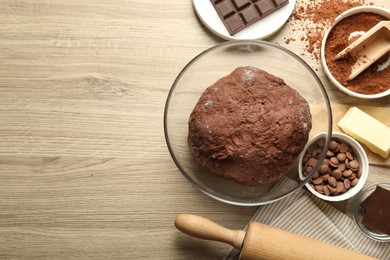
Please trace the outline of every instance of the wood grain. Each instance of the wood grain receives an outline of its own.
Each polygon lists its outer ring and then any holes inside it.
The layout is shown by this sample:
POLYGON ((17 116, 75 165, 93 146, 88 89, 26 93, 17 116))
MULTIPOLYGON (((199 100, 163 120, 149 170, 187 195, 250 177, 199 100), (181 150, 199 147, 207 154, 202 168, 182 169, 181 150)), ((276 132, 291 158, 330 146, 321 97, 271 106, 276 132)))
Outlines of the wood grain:
MULTIPOLYGON (((254 207, 240 207, 222 204, 198 193, 180 173, 170 158, 164 139, 163 114, 166 97, 172 83, 179 72, 195 55, 222 41, 207 30, 197 18, 190 1, 155 1, 51 0, 0 0, 0 228, 0 259, 220 259, 227 251, 227 246, 192 239, 181 234, 172 226, 177 213, 193 213, 217 220, 220 224, 233 229, 243 228, 255 211, 254 207)), ((358 100, 347 97, 329 84, 317 62, 303 56, 319 74, 335 103, 353 104, 358 100)), ((369 181, 390 179, 383 168, 373 167, 369 181)), ((283 36, 292 29, 287 25, 268 40, 285 46, 283 36)), ((302 52, 302 43, 295 42, 286 47, 298 53, 302 52)), ((389 99, 383 99, 369 105, 389 106, 389 99)), ((348 211, 348 204, 341 204, 340 209, 348 211)))

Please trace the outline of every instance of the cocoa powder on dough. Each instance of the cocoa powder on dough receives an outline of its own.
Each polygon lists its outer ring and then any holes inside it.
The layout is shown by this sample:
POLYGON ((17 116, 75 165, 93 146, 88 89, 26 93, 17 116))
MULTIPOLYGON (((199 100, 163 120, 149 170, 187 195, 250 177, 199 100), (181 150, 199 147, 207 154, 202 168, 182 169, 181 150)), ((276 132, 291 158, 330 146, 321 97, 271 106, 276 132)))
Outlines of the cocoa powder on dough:
POLYGON ((335 26, 330 33, 325 46, 325 57, 328 68, 334 78, 344 86, 354 92, 365 94, 375 94, 383 92, 390 88, 390 66, 384 67, 386 68, 378 72, 378 65, 382 64, 388 61, 390 55, 388 54, 383 57, 360 74, 354 79, 350 81, 347 80, 351 72, 351 66, 356 62, 356 57, 350 57, 334 61, 332 58, 359 37, 355 37, 352 39, 348 39, 353 32, 366 32, 381 21, 388 20, 387 18, 377 14, 365 12, 353 15, 344 19, 335 26))

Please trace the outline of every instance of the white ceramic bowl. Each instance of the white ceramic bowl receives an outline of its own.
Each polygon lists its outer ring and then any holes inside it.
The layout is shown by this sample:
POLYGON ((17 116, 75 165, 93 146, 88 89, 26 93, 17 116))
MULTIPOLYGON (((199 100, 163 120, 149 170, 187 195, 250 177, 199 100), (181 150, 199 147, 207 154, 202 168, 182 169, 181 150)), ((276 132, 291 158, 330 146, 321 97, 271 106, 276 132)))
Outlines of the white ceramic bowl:
POLYGON ((326 62, 325 57, 325 48, 328 37, 333 28, 342 20, 346 18, 355 14, 367 12, 373 13, 381 15, 390 19, 390 11, 384 8, 371 6, 361 6, 352 8, 344 12, 337 17, 330 28, 326 32, 323 38, 321 48, 321 62, 325 73, 331 82, 339 89, 348 95, 364 99, 372 99, 384 97, 390 94, 390 89, 386 91, 376 94, 371 94, 371 95, 354 92, 350 90, 344 86, 334 78, 329 69, 326 62))
POLYGON ((192 0, 195 11, 198 16, 203 24, 212 32, 216 35, 226 40, 237 40, 264 39, 269 37, 278 31, 285 24, 295 8, 296 0, 289 0, 288 4, 279 9, 256 22, 239 32, 233 35, 230 35, 217 13, 210 0, 192 0))
MULTIPOLYGON (((304 184, 310 192, 320 198, 327 201, 343 201, 349 199, 358 193, 363 187, 367 179, 369 171, 369 165, 367 156, 364 150, 360 144, 356 140, 349 136, 343 133, 333 132, 332 137, 340 140, 346 143, 351 147, 354 154, 360 165, 362 170, 362 174, 356 186, 352 187, 344 193, 337 195, 332 196, 332 195, 327 196, 318 192, 308 183, 304 184)), ((298 164, 298 168, 299 174, 301 179, 305 178, 302 172, 303 172, 302 162, 306 151, 312 144, 316 142, 320 139, 326 137, 326 133, 320 133, 308 142, 300 156, 298 164)))

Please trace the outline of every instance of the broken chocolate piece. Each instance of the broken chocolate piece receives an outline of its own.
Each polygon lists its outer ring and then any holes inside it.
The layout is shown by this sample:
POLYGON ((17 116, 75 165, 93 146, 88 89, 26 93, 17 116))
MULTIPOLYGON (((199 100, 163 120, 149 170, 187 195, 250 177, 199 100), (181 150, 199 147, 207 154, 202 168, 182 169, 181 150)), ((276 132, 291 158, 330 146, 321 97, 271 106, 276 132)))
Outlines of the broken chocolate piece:
POLYGON ((289 0, 210 0, 222 21, 230 34, 233 35, 238 32, 242 30, 252 24, 258 21, 269 14, 274 12, 283 6, 288 4, 289 0))
POLYGON ((363 218, 362 223, 368 229, 390 235, 390 191, 379 186, 377 186, 374 192, 363 201, 361 205, 365 212, 365 214, 363 218))

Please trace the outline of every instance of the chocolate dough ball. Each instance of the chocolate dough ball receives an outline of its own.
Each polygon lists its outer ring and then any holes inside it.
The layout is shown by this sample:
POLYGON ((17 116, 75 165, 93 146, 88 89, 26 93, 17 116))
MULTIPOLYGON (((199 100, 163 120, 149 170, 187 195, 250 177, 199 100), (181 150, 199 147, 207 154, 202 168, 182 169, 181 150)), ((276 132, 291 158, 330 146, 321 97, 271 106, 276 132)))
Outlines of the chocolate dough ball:
POLYGON ((243 185, 259 185, 277 181, 291 169, 306 143, 312 126, 309 106, 305 99, 296 91, 287 85, 284 80, 257 68, 248 66, 236 68, 231 74, 220 79, 204 91, 192 112, 189 119, 188 145, 192 153, 198 162, 215 174, 227 179, 231 179, 243 185))

